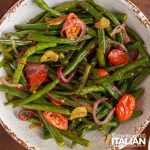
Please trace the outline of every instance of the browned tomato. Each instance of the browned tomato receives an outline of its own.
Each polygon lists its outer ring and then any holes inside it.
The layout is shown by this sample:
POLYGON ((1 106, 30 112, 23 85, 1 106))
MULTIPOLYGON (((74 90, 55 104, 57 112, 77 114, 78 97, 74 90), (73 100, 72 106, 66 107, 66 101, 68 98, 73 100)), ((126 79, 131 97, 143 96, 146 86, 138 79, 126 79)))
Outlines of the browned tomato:
POLYGON ((78 18, 78 16, 73 13, 70 13, 66 18, 61 31, 61 35, 63 36, 64 35, 64 31, 68 39, 79 39, 86 34, 87 28, 86 24, 81 20, 78 18))
POLYGON ((59 129, 63 130, 67 130, 68 128, 68 119, 63 115, 58 113, 50 112, 43 112, 43 114, 47 121, 54 126, 59 129))
POLYGON ((133 111, 135 107, 135 98, 130 94, 125 94, 120 98, 119 102, 116 107, 116 115, 119 121, 125 121, 131 118, 131 117, 133 113, 133 111))
POLYGON ((43 64, 27 64, 27 65, 24 70, 26 75, 26 77, 28 81, 28 83, 30 87, 34 87, 38 86, 44 82, 48 74, 48 71, 45 65, 43 64))
POLYGON ((103 77, 109 74, 108 73, 105 69, 104 69, 96 69, 101 77, 103 77))
POLYGON ((118 65, 124 64, 124 65, 128 64, 129 60, 128 54, 127 53, 123 51, 118 49, 115 49, 113 50, 109 53, 108 58, 111 64, 115 66, 118 65))

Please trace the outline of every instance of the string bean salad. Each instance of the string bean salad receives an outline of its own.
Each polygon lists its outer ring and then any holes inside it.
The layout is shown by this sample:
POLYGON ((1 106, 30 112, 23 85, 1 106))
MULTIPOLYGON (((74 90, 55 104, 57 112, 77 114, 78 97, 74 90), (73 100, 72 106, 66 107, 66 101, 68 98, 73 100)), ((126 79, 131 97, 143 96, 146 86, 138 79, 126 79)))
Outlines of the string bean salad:
POLYGON ((95 130, 99 130, 108 136, 122 123, 129 120, 142 115, 142 110, 136 110, 136 100, 143 95, 145 89, 137 87, 150 73, 150 67, 149 54, 145 49, 144 44, 140 37, 131 29, 126 24, 127 15, 122 13, 113 13, 97 4, 93 0, 81 1, 71 1, 60 4, 58 6, 51 8, 42 0, 34 0, 34 3, 44 11, 25 24, 15 25, 16 32, 11 32, 5 33, 5 37, 0 38, 1 54, 5 57, 0 61, 0 66, 5 69, 7 75, 0 78, 1 83, 0 87, 0 91, 5 92, 8 101, 6 104, 11 104, 15 107, 21 107, 22 109, 18 114, 18 118, 24 121, 28 121, 32 123, 30 127, 39 127, 43 134, 44 139, 53 138, 59 146, 64 146, 64 136, 72 140, 72 146, 79 144, 87 147, 91 142, 83 137, 86 133, 95 130))

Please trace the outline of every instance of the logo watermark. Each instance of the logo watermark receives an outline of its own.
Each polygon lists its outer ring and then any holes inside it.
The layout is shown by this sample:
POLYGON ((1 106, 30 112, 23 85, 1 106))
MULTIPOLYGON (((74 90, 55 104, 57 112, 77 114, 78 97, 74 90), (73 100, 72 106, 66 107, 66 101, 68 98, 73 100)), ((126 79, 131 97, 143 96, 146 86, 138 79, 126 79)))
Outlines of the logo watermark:
POLYGON ((131 147, 142 147, 146 145, 146 136, 145 134, 141 134, 138 136, 137 136, 130 134, 123 134, 125 135, 113 133, 111 137, 112 137, 111 140, 112 144, 114 147, 118 147, 120 145, 127 145, 131 147))

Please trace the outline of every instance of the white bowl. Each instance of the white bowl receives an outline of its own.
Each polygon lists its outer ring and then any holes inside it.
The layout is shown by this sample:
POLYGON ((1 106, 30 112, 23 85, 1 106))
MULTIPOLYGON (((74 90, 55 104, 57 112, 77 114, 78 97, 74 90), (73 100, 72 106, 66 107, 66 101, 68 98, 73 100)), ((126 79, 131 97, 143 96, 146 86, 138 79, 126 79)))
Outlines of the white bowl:
MULTIPOLYGON (((66 139, 66 146, 62 148, 57 146, 53 139, 47 140, 42 140, 40 130, 33 131, 28 128, 29 123, 21 121, 17 118, 15 114, 15 110, 10 106, 5 106, 4 104, 6 101, 5 94, 1 92, 0 95, 1 98, 0 103, 0 122, 7 132, 15 139, 21 144, 28 149, 33 150, 46 150, 50 149, 57 150, 69 150, 70 141, 66 139)), ((150 52, 150 24, 146 18, 140 10, 132 3, 128 0, 96 0, 96 2, 109 9, 110 11, 115 12, 125 13, 128 15, 127 24, 132 28, 140 35, 143 40, 148 51, 150 52)), ((42 10, 37 7, 31 0, 21 0, 15 4, 6 14, 2 19, 0 23, 0 35, 5 32, 14 31, 14 25, 18 24, 25 23, 34 16, 42 11, 42 10)), ((137 108, 143 109, 144 114, 140 117, 133 120, 122 123, 120 127, 114 133, 127 134, 136 134, 136 135, 140 134, 150 121, 150 114, 149 110, 150 106, 150 77, 144 81, 141 86, 145 88, 145 93, 141 99, 137 103, 137 108)), ((96 131, 91 133, 90 133, 85 136, 88 139, 92 141, 92 146, 88 148, 85 148, 79 145, 74 148, 74 150, 97 150, 101 149, 101 150, 105 149, 104 136, 100 132, 96 131)), ((53 1, 47 0, 46 1, 50 6, 54 6, 67 0, 57 0, 53 1)), ((4 75, 5 73, 4 69, 0 69, 0 76, 4 75)), ((121 144, 119 147, 123 147, 121 144)))

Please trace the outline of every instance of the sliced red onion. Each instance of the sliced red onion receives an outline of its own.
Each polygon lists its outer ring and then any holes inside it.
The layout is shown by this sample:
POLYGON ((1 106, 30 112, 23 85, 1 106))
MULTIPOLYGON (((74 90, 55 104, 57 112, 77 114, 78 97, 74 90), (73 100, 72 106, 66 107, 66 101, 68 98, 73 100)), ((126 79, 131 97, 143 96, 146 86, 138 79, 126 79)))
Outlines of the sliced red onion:
POLYGON ((59 25, 64 22, 64 21, 66 18, 66 16, 60 16, 62 17, 58 17, 47 22, 48 25, 59 25))
POLYGON ((74 70, 70 76, 66 79, 63 74, 62 71, 63 67, 59 67, 57 71, 57 75, 59 79, 62 83, 69 83, 74 76, 76 72, 76 70, 74 70))
POLYGON ((73 96, 70 96, 73 100, 84 106, 89 110, 93 110, 93 106, 85 102, 76 96, 75 95, 71 95, 73 96))
POLYGON ((35 115, 35 111, 31 110, 26 109, 22 110, 18 113, 19 120, 20 119, 24 121, 28 120, 29 119, 33 116, 35 115))
POLYGON ((64 24, 63 25, 61 32, 61 35, 63 38, 64 34, 63 35, 64 31, 71 27, 72 27, 78 24, 81 28, 81 32, 80 35, 77 40, 81 40, 79 39, 81 38, 85 35, 87 31, 87 27, 85 23, 81 20, 78 18, 73 18, 75 19, 66 20, 64 24))
POLYGON ((14 84, 9 82, 10 78, 6 76, 4 77, 0 77, 0 79, 1 83, 5 85, 11 87, 20 88, 24 85, 20 84, 14 84))
POLYGON ((54 100, 60 103, 61 103, 61 100, 55 97, 49 93, 47 94, 49 98, 54 100))
POLYGON ((19 88, 20 90, 25 91, 29 91, 29 87, 27 86, 23 86, 19 88))
POLYGON ((112 109, 106 118, 102 121, 98 120, 96 116, 96 110, 99 104, 104 101, 109 100, 106 98, 101 98, 97 100, 94 105, 93 112, 93 116, 94 120, 98 125, 102 125, 108 122, 111 117, 113 114, 115 110, 115 108, 112 109))
POLYGON ((17 57, 19 63, 19 61, 20 57, 24 54, 27 49, 35 45, 36 45, 37 42, 35 41, 34 40, 30 46, 27 46, 21 50, 17 57))
POLYGON ((136 60, 137 59, 139 55, 139 51, 137 50, 135 50, 130 53, 129 54, 131 62, 132 61, 136 60))
POLYGON ((29 76, 38 74, 42 71, 43 71, 47 72, 48 70, 44 64, 27 64, 24 70, 26 74, 27 79, 29 76))
POLYGON ((120 25, 115 28, 110 34, 112 36, 116 34, 117 33, 122 32, 123 37, 126 44, 130 42, 131 42, 131 41, 126 31, 125 27, 125 23, 124 23, 120 25))
POLYGON ((120 96, 123 95, 122 91, 120 89, 119 90, 117 86, 113 85, 111 86, 118 92, 120 96))
POLYGON ((117 41, 110 40, 109 39, 108 44, 113 44, 117 46, 119 50, 126 51, 127 51, 126 47, 124 45, 117 41))

